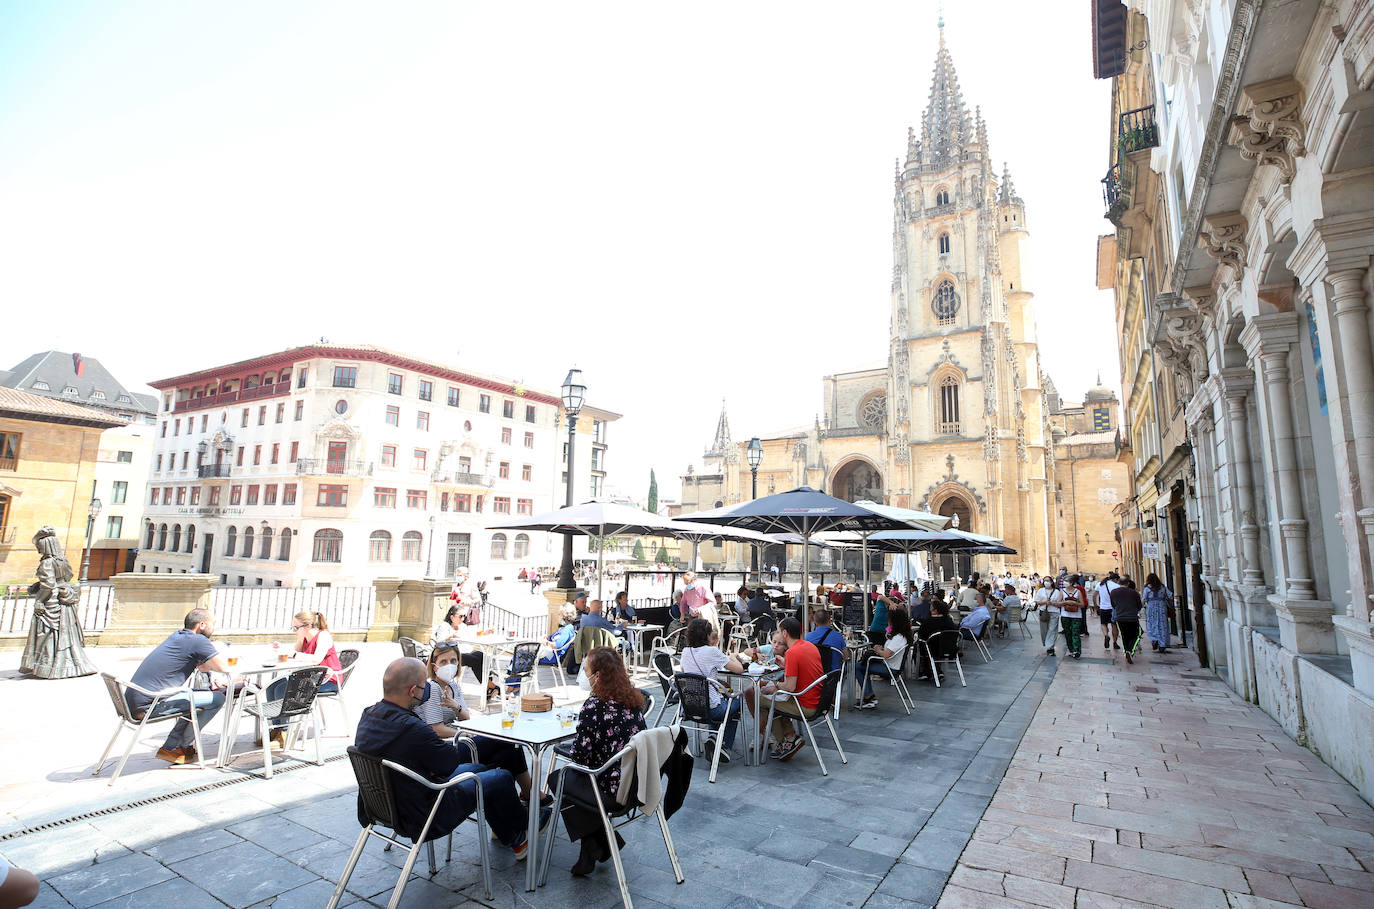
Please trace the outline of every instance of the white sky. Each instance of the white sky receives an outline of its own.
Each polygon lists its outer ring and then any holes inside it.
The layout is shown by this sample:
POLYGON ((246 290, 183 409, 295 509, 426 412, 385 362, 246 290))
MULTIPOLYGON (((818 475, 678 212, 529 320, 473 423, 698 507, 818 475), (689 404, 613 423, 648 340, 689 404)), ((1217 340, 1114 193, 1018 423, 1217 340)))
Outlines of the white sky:
MULTIPOLYGON (((710 441, 724 397, 736 439, 812 422, 820 406, 822 374, 883 363, 888 343, 893 164, 926 104, 937 39, 935 2, 638 3, 31 3, 0 8, 0 297, 4 302, 2 369, 48 347, 96 356, 130 385, 317 340, 372 343, 555 389, 570 365, 583 367, 592 402, 626 415, 611 430, 611 488, 643 499, 654 466, 663 498, 676 496, 679 476, 710 441)), ((1107 171, 1109 83, 1092 80, 1088 6, 1079 0, 968 0, 945 9, 946 33, 968 105, 982 105, 995 161, 1006 160, 1027 207, 1042 358, 1065 399, 1078 400, 1100 370, 1108 386, 1119 386, 1110 293, 1095 290, 1095 236, 1106 231, 1099 178, 1107 171)))

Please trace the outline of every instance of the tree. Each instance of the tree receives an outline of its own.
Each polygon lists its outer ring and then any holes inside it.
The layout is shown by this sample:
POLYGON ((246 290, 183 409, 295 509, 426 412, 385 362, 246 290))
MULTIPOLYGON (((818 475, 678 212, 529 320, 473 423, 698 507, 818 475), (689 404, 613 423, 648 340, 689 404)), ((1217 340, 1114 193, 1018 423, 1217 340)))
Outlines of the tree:
POLYGON ((642 540, 636 539, 633 548, 632 555, 635 561, 643 562, 645 558, 645 552, 642 540))
POLYGON ((647 510, 656 514, 658 510, 658 492, 655 473, 651 467, 651 473, 648 496, 647 510))
POLYGON ((656 554, 655 558, 656 562, 668 564, 669 556, 665 546, 661 544, 656 554))

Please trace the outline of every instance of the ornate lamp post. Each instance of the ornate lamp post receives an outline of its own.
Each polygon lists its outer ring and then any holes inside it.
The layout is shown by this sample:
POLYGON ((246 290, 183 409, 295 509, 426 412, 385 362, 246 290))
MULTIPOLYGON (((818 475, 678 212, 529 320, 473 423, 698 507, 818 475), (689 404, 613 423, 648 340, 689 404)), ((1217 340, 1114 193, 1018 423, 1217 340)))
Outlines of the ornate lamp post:
MULTIPOLYGON (((581 369, 571 368, 562 386, 562 403, 567 419, 568 431, 567 474, 565 506, 572 506, 575 477, 575 429, 578 415, 584 404, 586 388, 582 383, 581 369)), ((572 589, 575 585, 573 573, 573 534, 564 534, 562 559, 557 584, 561 589, 572 589)))
POLYGON ((430 528, 425 577, 428 578, 432 577, 431 566, 432 568, 432 558, 436 521, 436 517, 431 514, 428 519, 428 523, 430 528))
MULTIPOLYGON (((763 454, 763 448, 759 437, 753 437, 747 445, 747 459, 751 472, 751 500, 757 498, 757 475, 763 454)), ((751 544, 751 573, 757 577, 759 570, 759 544, 751 544)))
POLYGON ((94 482, 93 484, 93 494, 88 505, 88 519, 85 548, 83 554, 80 576, 80 582, 84 584, 88 577, 93 530, 95 522, 102 509, 102 501, 94 496, 94 482))

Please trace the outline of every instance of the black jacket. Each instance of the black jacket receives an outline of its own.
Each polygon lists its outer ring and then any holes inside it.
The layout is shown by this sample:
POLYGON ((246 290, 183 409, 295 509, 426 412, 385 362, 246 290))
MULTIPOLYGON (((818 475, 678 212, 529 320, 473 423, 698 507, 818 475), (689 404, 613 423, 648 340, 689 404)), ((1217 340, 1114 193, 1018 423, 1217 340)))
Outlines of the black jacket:
POLYGON ((687 735, 685 729, 680 729, 673 748, 661 771, 667 774, 668 781, 663 796, 663 806, 664 816, 670 818, 682 805, 690 787, 694 760, 687 748, 687 735))
MULTIPOLYGON (((363 711, 356 732, 355 747, 365 753, 393 761, 437 783, 448 780, 460 764, 460 752, 440 739, 431 727, 410 711, 384 700, 363 711)), ((408 834, 420 830, 433 804, 434 792, 399 774, 391 774, 397 808, 403 828, 400 832, 408 834)), ((431 830, 431 838, 455 829, 475 808, 475 801, 463 794, 459 786, 447 792, 431 830)), ((357 810, 360 825, 366 826, 368 822, 360 797, 357 810)))

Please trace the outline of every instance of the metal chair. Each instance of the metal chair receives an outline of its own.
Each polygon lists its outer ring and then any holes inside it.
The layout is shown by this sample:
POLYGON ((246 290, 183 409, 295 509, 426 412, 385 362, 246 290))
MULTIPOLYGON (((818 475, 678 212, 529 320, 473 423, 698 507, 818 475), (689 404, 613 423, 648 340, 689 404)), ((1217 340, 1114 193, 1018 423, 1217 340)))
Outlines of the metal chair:
POLYGON ((938 663, 952 663, 956 666, 962 685, 966 686, 959 655, 960 642, 963 638, 959 629, 950 629, 933 633, 924 643, 933 678, 937 687, 941 687, 941 678, 938 663), (938 651, 939 657, 934 656, 938 651))
POLYGON ((985 621, 978 631, 973 636, 973 640, 985 662, 992 662, 993 660, 987 643, 992 625, 992 620, 985 621))
POLYGON ((404 657, 414 658, 427 661, 431 648, 420 642, 408 637, 399 637, 398 639, 404 657))
POLYGON ((1036 611, 1033 607, 1027 607, 1023 605, 1021 608, 1021 616, 1016 624, 1024 638, 1030 638, 1027 628, 1027 624, 1030 618, 1036 611))
MULTIPOLYGON (((731 718, 728 706, 726 716, 717 724, 711 719, 710 688, 715 685, 723 702, 740 702, 742 695, 731 691, 721 691, 718 683, 700 674, 681 672, 672 677, 673 685, 678 704, 675 724, 691 727, 696 730, 706 729, 709 741, 714 740, 716 745, 711 756, 709 782, 714 784, 718 769, 725 729, 731 718)), ((736 722, 740 721, 741 714, 736 713, 736 722)))
POLYGON ((370 836, 407 849, 407 856, 388 904, 388 909, 397 909, 421 846, 427 846, 430 875, 437 873, 433 841, 446 834, 449 838, 446 862, 452 859, 452 829, 434 829, 434 821, 446 792, 459 784, 471 780, 475 784, 477 836, 487 900, 492 899, 492 890, 488 838, 481 781, 474 772, 461 774, 439 785, 394 762, 360 752, 350 746, 347 751, 357 781, 360 807, 368 822, 359 834, 327 909, 336 909, 370 836), (434 792, 434 802, 424 823, 419 830, 402 829, 391 773, 398 773, 434 792), (390 835, 378 831, 379 825, 395 832, 390 835), (411 839, 408 846, 399 837, 411 839))
POLYGON ((680 652, 682 644, 685 640, 686 627, 684 626, 668 634, 655 635, 652 640, 650 648, 651 652, 656 652, 661 649, 666 649, 673 653, 680 652))
POLYGON ((894 671, 886 664, 886 659, 876 655, 869 655, 865 661, 865 676, 870 677, 886 678, 891 686, 897 693, 907 715, 911 715, 914 704, 906 685, 905 679, 912 651, 916 648, 912 646, 903 647, 899 668, 894 671), (887 674, 872 673, 869 668, 876 662, 882 663, 888 670, 887 674))
MULTIPOLYGON (((190 693, 193 676, 180 686, 159 692, 154 692, 118 678, 108 673, 100 673, 119 719, 114 733, 91 774, 98 777, 121 732, 130 728, 134 733, 108 784, 112 786, 121 773, 145 726, 154 723, 187 718, 188 714, 180 710, 156 715, 158 706, 167 699, 178 694, 190 693), (125 696, 130 690, 149 698, 151 702, 138 714, 130 707, 125 696)), ((198 762, 201 769, 206 769, 199 725, 196 720, 196 708, 192 697, 189 703, 189 721, 192 725, 198 762)))
MULTIPOLYGON (((533 683, 530 690, 539 690, 537 667, 539 654, 542 644, 538 641, 521 641, 514 645, 504 670, 498 670, 502 679, 518 678, 522 680, 522 690, 525 690, 523 680, 530 679, 533 683)), ((505 685, 501 685, 504 693, 505 685)))
POLYGON ((288 721, 287 745, 291 744, 300 726, 308 720, 311 724, 315 748, 315 765, 322 764, 320 724, 316 695, 319 687, 325 680, 330 670, 323 666, 311 666, 291 672, 287 677, 282 699, 267 702, 265 690, 253 689, 249 693, 257 703, 244 706, 243 711, 255 718, 259 736, 262 740, 265 779, 272 777, 272 744, 266 727, 271 720, 284 719, 288 721))
MULTIPOLYGON (((670 651, 655 649, 652 654, 652 666, 663 692, 663 701, 659 708, 658 713, 650 725, 657 726, 661 721, 663 713, 669 705, 676 705, 678 696, 673 681, 676 671, 670 651)), ((648 716, 649 712, 646 708, 644 715, 648 716)))
MULTIPOLYGON (((644 816, 637 805, 632 802, 622 806, 612 798, 609 805, 599 786, 600 777, 612 768, 620 765, 626 756, 636 750, 633 739, 630 744, 613 755, 599 768, 590 768, 571 761, 564 752, 555 751, 556 757, 565 758, 556 788, 554 818, 546 837, 538 882, 541 886, 546 883, 553 847, 564 799, 575 805, 598 813, 601 818, 615 868, 624 909, 634 909, 625 876, 624 867, 616 837, 617 830, 644 816), (578 797, 564 789, 569 773, 581 774, 587 778, 593 799, 578 797)), ((685 881, 676 853, 664 812, 661 807, 653 813, 658 820, 677 884, 685 881)), ((637 760, 636 772, 644 772, 637 760)))
POLYGON ((818 748, 813 726, 823 722, 829 730, 842 762, 847 764, 847 759, 839 742, 837 732, 831 717, 831 713, 844 670, 834 670, 823 675, 798 692, 776 692, 770 702, 767 727, 762 738, 760 750, 760 763, 766 759, 776 704, 786 700, 794 700, 798 705, 798 712, 805 714, 800 705, 801 696, 820 686, 820 697, 814 714, 811 718, 787 715, 794 723, 800 722, 803 728, 803 734, 815 753, 823 776, 828 776, 828 770, 818 748))
MULTIPOLYGON (((345 728, 347 726, 348 712, 343 696, 343 690, 350 678, 356 664, 360 657, 360 650, 353 648, 348 648, 338 652, 341 668, 336 691, 318 691, 316 697, 337 703, 343 716, 345 728)), ((327 725, 324 721, 324 710, 320 710, 321 729, 327 729, 327 725)))

